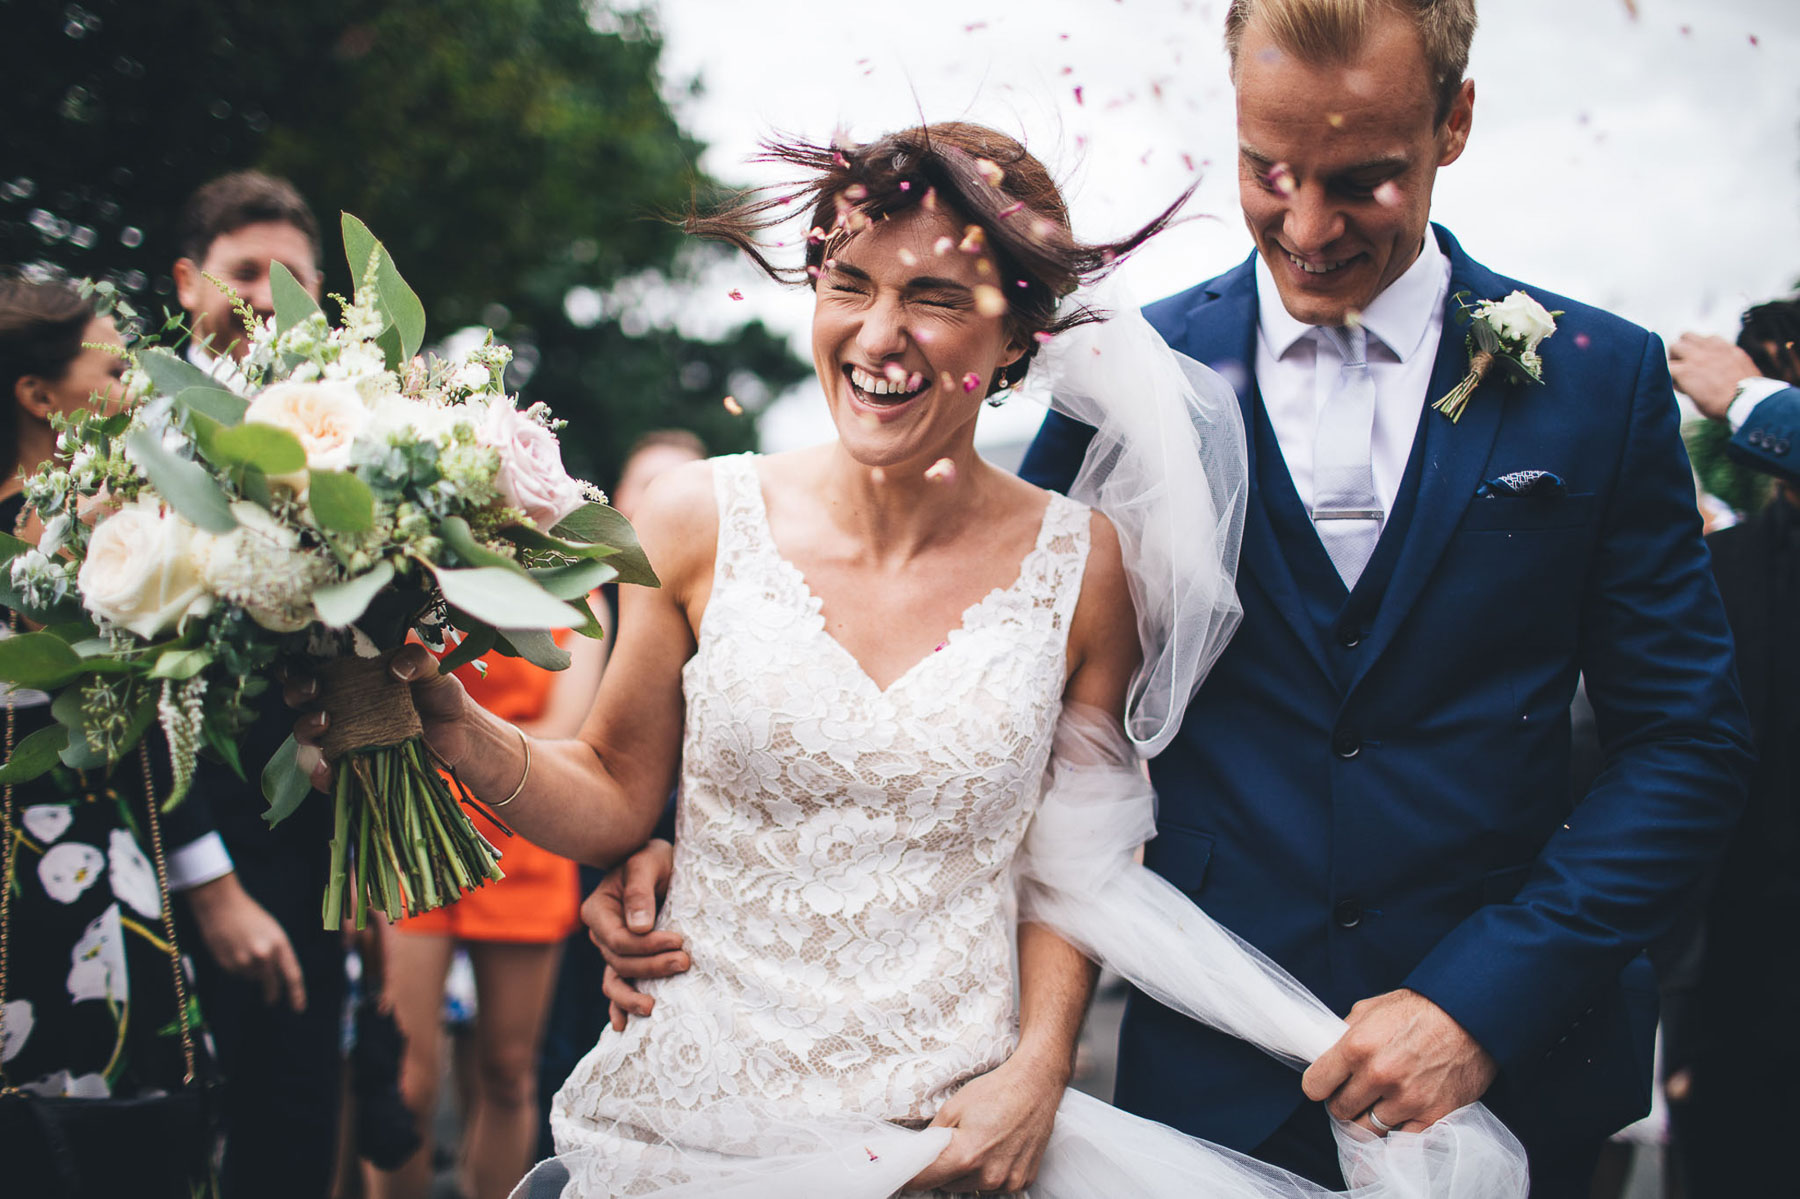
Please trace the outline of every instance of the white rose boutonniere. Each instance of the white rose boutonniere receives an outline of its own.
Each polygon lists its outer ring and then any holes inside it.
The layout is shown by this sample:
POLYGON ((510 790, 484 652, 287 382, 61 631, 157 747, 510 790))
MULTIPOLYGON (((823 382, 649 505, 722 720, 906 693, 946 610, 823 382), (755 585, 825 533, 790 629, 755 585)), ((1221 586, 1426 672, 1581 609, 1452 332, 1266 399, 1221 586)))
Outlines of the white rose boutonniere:
POLYGON ((1561 311, 1551 311, 1523 291, 1515 290, 1502 300, 1484 300, 1472 306, 1459 297, 1471 326, 1466 342, 1470 357, 1469 371, 1454 389, 1432 405, 1454 422, 1459 420, 1472 394, 1497 364, 1524 381, 1542 383, 1542 361, 1537 351, 1542 341, 1554 334, 1561 311))

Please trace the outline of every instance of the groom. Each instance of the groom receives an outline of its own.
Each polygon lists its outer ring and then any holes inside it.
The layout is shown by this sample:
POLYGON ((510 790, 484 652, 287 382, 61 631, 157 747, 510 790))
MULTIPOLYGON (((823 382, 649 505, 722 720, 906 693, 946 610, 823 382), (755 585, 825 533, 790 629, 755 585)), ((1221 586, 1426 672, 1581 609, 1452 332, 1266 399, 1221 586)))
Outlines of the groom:
MULTIPOLYGON (((1126 1108, 1335 1184, 1339 1176, 1323 1108, 1376 1129, 1415 1129, 1483 1095, 1529 1147, 1535 1196, 1585 1195, 1601 1140, 1647 1109, 1657 994, 1642 947, 1664 929, 1737 818, 1749 754, 1728 635, 1704 549, 1668 375, 1657 338, 1613 316, 1489 272, 1428 218, 1435 175, 1465 148, 1475 92, 1463 75, 1475 23, 1474 0, 1233 0, 1226 29, 1237 96, 1242 206, 1257 252, 1238 268, 1145 310, 1167 341, 1234 382, 1250 436, 1252 482, 1239 582, 1244 622, 1188 711, 1180 738, 1151 766, 1162 806, 1146 862, 1348 1017, 1350 1032, 1297 1081, 1285 1066, 1135 995, 1122 1034, 1117 1102, 1126 1108), (1561 314, 1542 349, 1542 386, 1489 374, 1457 422, 1430 407, 1470 369, 1461 307, 1522 289, 1561 314), (1582 802, 1568 805, 1569 699, 1584 673, 1608 758, 1582 802)), ((1051 415, 1021 470, 1040 486, 1066 487, 1078 467, 1090 431, 1051 415)))

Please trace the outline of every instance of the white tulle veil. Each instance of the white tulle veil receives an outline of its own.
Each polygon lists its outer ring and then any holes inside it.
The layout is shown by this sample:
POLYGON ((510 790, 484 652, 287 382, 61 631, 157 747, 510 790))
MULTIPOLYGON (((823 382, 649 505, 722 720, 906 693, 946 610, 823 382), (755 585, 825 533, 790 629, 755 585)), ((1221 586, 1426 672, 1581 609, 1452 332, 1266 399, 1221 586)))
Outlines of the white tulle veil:
MULTIPOLYGON (((1171 350, 1118 291, 1074 298, 1111 317, 1053 338, 1018 393, 1097 429, 1070 494, 1108 515, 1120 533, 1145 659, 1131 688, 1125 729, 1102 712, 1066 707, 1057 731, 1046 789, 1018 859, 1020 917, 1049 925, 1161 1003, 1301 1067, 1334 1044, 1346 1025, 1280 967, 1211 919, 1184 894, 1134 861, 1134 850, 1155 835, 1154 797, 1140 761, 1164 748, 1178 731, 1186 707, 1238 623, 1234 579, 1247 495, 1245 435, 1234 392, 1218 375, 1171 350)), ((937 1155, 949 1139, 947 1129, 905 1130, 867 1114, 795 1112, 749 1097, 697 1111, 637 1108, 617 1117, 649 1151, 626 1167, 628 1194, 719 1199, 886 1199, 937 1155)), ((1192 1199, 1323 1199, 1335 1191, 1071 1091, 1065 1094, 1031 1199, 1192 1199)), ((1377 1137, 1354 1124, 1334 1124, 1344 1175, 1357 1199, 1525 1199, 1528 1189, 1524 1152, 1515 1138, 1482 1105, 1473 1103, 1420 1132, 1377 1137)), ((595 1162, 588 1150, 544 1163, 514 1194, 603 1199, 620 1175, 619 1161, 595 1162)))

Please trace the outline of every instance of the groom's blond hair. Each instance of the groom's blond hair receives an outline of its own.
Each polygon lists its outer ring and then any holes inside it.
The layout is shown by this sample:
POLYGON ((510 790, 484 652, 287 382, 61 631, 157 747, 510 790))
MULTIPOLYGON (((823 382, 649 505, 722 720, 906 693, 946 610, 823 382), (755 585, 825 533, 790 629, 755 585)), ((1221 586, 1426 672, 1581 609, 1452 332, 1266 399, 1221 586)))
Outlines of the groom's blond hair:
POLYGON ((1345 60, 1361 47, 1380 9, 1393 9, 1411 17, 1420 36, 1437 101, 1437 120, 1441 122, 1448 114, 1464 78, 1477 21, 1475 0, 1231 0, 1226 18, 1225 42, 1235 80, 1243 32, 1253 18, 1261 22, 1277 46, 1310 63, 1331 63, 1345 60))

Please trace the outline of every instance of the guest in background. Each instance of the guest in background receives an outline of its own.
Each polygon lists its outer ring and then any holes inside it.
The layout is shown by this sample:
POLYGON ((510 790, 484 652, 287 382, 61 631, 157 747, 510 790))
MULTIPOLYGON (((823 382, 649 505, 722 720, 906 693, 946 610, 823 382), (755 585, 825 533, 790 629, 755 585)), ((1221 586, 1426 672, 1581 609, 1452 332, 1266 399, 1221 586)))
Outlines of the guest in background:
MULTIPOLYGON (((4 929, 8 953, 0 980, 0 1089, 17 1088, 42 1098, 134 1098, 179 1090, 189 1081, 184 1038, 175 1034, 178 993, 165 938, 164 901, 153 867, 157 852, 150 822, 160 820, 169 891, 211 885, 224 850, 187 803, 164 815, 156 798, 170 788, 165 741, 152 735, 141 763, 135 755, 110 774, 57 767, 36 779, 4 789, 13 835, 0 885, 12 893, 4 929)), ((123 404, 124 343, 111 318, 67 283, 0 278, 0 389, 8 438, 0 450, 0 530, 55 553, 36 514, 25 518, 21 476, 33 473, 55 453, 53 416, 123 404)), ((147 1145, 87 1144, 75 1134, 71 1164, 90 1193, 185 1199, 204 1191, 211 1174, 211 1143, 201 1135, 145 1153, 147 1145)), ((31 1196, 61 1193, 49 1148, 28 1118, 0 1120, 0 1172, 6 1193, 31 1196)), ((0 755, 53 722, 46 693, 0 686, 7 741, 0 755)), ((212 1073, 199 1020, 193 1019, 185 1037, 196 1056, 197 1083, 212 1073)), ((21 614, 0 603, 0 640, 31 629, 21 614)), ((144 1135, 180 1140, 146 1122, 144 1135)))
MULTIPOLYGON (((466 949, 475 980, 474 1065, 464 1097, 460 1193, 472 1199, 504 1199, 535 1159, 538 1123, 537 1075, 542 1035, 565 938, 579 926, 576 864, 505 832, 477 811, 469 810, 475 824, 501 851, 505 879, 479 888, 450 905, 399 921, 390 946, 389 990, 406 1044, 401 1076, 402 1091, 424 1137, 422 1148, 393 1172, 366 1167, 367 1192, 378 1199, 424 1199, 433 1184, 433 1126, 443 1062, 445 984, 456 948, 466 949)), ((571 666, 556 673, 515 658, 489 655, 484 676, 470 664, 454 672, 477 704, 535 734, 551 738, 574 736, 591 707, 605 656, 605 643, 560 633, 557 642, 572 654, 571 666)))
MULTIPOLYGON (((189 797, 222 836, 232 871, 189 895, 189 905, 200 924, 206 950, 195 957, 199 993, 215 1034, 228 1092, 223 1182, 226 1199, 321 1199, 329 1192, 340 1103, 340 1019, 346 993, 345 952, 341 932, 321 928, 319 906, 327 878, 330 805, 306 803, 278 827, 268 827, 256 774, 285 738, 287 729, 278 696, 271 691, 265 711, 240 744, 249 782, 214 768, 189 797)), ((268 282, 272 262, 281 261, 316 299, 320 293, 317 222, 293 184, 258 172, 235 172, 206 183, 189 198, 180 220, 180 255, 172 269, 192 333, 186 355, 227 387, 243 387, 235 362, 245 349, 242 324, 216 280, 230 285, 261 319, 274 312, 268 282)))
POLYGON ((1689 396, 1705 417, 1727 421, 1733 433, 1731 448, 1735 457, 1792 484, 1800 484, 1800 388, 1793 385, 1800 363, 1794 346, 1800 327, 1792 302, 1779 302, 1755 307, 1745 314, 1743 333, 1736 345, 1718 337, 1684 334, 1669 348, 1669 364, 1676 388, 1689 396))
MULTIPOLYGON (((1671 998, 1669 1047, 1675 1131, 1693 1199, 1778 1194, 1793 1186, 1789 1138, 1800 1123, 1800 1100, 1791 1084, 1800 1073, 1800 952, 1800 641, 1794 636, 1800 611, 1800 496, 1791 477, 1765 463, 1778 480, 1771 500, 1742 523, 1708 537, 1715 572, 1737 647, 1737 666, 1759 756, 1747 808, 1700 917, 1686 986, 1671 998)), ((1790 386, 1800 382, 1794 339, 1800 331, 1800 302, 1789 300, 1757 306, 1745 314, 1735 371, 1790 386)))

